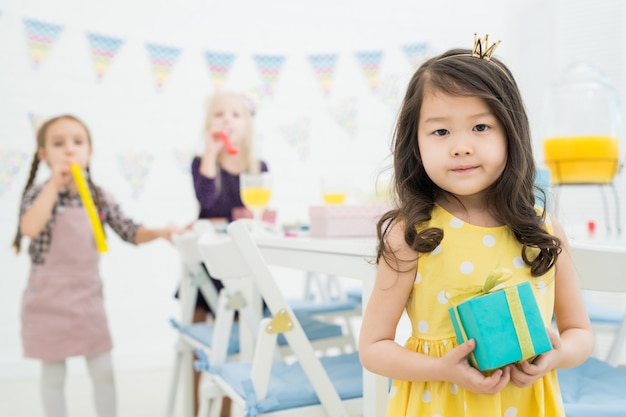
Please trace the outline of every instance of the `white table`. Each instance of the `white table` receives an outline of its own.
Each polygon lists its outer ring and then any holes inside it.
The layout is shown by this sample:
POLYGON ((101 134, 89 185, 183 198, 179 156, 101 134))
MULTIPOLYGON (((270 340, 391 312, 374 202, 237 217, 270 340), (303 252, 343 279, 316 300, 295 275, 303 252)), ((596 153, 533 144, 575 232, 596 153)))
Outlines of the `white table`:
MULTIPOLYGON (((277 266, 286 267, 315 272, 332 274, 343 277, 359 279, 363 284, 363 292, 362 307, 364 312, 373 288, 376 272, 375 261, 376 240, 372 238, 334 238, 330 239, 301 237, 263 236, 255 239, 268 264, 277 266)), ((388 379, 371 373, 364 370, 363 384, 364 406, 364 417, 376 417, 385 415, 386 410, 388 386, 388 379)))

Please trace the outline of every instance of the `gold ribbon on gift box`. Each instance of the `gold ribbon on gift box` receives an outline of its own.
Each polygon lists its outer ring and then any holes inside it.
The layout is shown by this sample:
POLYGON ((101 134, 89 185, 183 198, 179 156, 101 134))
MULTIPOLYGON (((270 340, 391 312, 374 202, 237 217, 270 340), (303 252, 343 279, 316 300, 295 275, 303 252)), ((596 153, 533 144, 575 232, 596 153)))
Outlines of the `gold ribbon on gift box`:
MULTIPOLYGON (((512 276, 512 271, 505 268, 497 268, 489 274, 483 286, 475 286, 457 289, 458 294, 449 298, 451 304, 454 312, 459 329, 466 342, 468 338, 460 318, 457 306, 462 302, 477 297, 498 291, 504 290, 509 309, 523 358, 529 358, 535 355, 534 347, 519 294, 517 286, 496 289, 496 287, 510 279, 512 276)), ((471 357, 475 365, 476 363, 473 352, 471 357)))

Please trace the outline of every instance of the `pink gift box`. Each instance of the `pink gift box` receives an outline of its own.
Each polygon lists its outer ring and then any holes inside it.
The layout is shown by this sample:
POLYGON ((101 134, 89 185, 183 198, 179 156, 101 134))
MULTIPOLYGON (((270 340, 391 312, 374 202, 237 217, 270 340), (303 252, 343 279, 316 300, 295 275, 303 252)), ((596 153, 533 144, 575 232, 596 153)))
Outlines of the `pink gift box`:
POLYGON ((333 205, 313 206, 309 207, 310 223, 309 231, 311 236, 316 237, 361 237, 376 236, 376 224, 381 215, 388 211, 391 207, 377 203, 376 205, 333 205))

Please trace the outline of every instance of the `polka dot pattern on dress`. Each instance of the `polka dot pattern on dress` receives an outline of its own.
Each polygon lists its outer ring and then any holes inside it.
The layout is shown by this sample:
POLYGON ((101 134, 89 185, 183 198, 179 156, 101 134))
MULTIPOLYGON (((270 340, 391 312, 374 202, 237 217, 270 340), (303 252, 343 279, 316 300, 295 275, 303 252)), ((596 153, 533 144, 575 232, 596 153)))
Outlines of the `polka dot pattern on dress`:
POLYGON ((460 267, 460 271, 464 274, 471 274, 474 270, 474 265, 472 262, 468 261, 465 261, 461 263, 460 267))
MULTIPOLYGON (((541 277, 531 278, 529 266, 524 263, 521 257, 521 245, 508 227, 485 227, 464 223, 435 204, 431 220, 420 227, 437 227, 444 231, 444 238, 434 251, 418 259, 420 273, 414 272, 414 284, 410 296, 413 301, 406 312, 411 320, 412 333, 406 340, 406 349, 432 357, 440 357, 458 345, 448 312, 449 303, 444 303, 447 293, 453 294, 460 289, 472 287, 483 283, 486 275, 496 267, 508 268, 513 274, 511 281, 504 283, 504 287, 520 282, 530 281, 542 314, 548 323, 554 296, 553 270, 541 277)), ((522 390, 507 385, 501 393, 494 395, 494 400, 500 403, 495 407, 482 407, 483 401, 479 395, 464 389, 460 385, 442 381, 419 382, 394 380, 388 391, 392 397, 388 398, 387 415, 401 417, 453 417, 451 413, 476 417, 520 417, 540 415, 556 410, 550 417, 563 416, 560 396, 556 395, 558 387, 555 374, 551 373, 543 377, 544 381, 522 390)), ((528 253, 531 258, 537 252, 529 249, 528 253)))
POLYGON ((517 417, 518 415, 518 409, 515 407, 510 407, 506 409, 504 413, 504 417, 517 417))
POLYGON ((495 236, 487 234, 482 238, 482 242, 485 246, 490 247, 491 247, 495 246, 496 242, 495 236))
POLYGON ((450 293, 446 291, 442 291, 438 293, 437 299, 440 304, 448 304, 450 293))
POLYGON ((540 293, 545 293, 547 288, 547 286, 545 282, 540 280, 537 284, 537 287, 540 293))
POLYGON ((525 265, 525 264, 521 256, 517 256, 513 259, 513 263, 514 267, 520 269, 524 267, 525 265))
POLYGON ((450 222, 450 226, 453 228, 458 229, 462 228, 465 223, 464 221, 455 217, 456 218, 451 219, 450 222))
POLYGON ((428 332, 429 327, 428 323, 424 320, 421 320, 418 324, 418 329, 421 333, 425 333, 428 332))

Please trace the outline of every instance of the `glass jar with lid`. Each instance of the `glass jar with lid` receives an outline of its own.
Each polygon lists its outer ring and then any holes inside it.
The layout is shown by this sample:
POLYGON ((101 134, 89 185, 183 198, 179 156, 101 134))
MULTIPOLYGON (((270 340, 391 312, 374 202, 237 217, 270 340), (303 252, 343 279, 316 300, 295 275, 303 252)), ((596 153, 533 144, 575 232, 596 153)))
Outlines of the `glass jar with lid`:
POLYGON ((610 184, 619 168, 619 146, 621 130, 621 118, 618 93, 605 75, 588 63, 578 63, 569 67, 554 85, 546 92, 542 115, 542 136, 545 165, 551 170, 552 184, 610 184))

